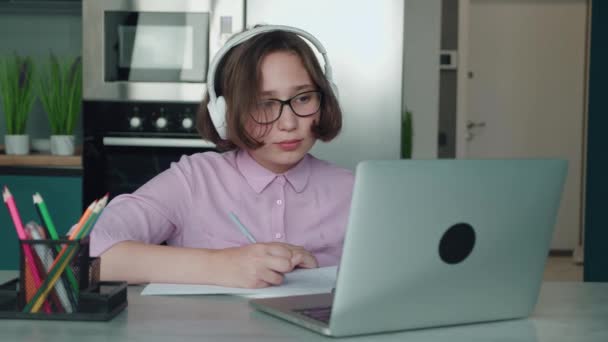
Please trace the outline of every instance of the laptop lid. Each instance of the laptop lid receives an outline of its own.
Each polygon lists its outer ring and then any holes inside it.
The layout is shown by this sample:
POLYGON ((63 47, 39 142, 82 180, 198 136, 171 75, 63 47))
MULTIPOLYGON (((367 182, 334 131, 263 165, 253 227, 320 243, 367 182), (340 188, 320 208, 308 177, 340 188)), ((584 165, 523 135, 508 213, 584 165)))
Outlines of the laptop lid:
POLYGON ((533 309, 537 299, 567 170, 567 162, 563 160, 395 160, 391 161, 364 161, 357 166, 351 209, 329 326, 332 335, 338 336, 508 319, 528 316, 533 309))

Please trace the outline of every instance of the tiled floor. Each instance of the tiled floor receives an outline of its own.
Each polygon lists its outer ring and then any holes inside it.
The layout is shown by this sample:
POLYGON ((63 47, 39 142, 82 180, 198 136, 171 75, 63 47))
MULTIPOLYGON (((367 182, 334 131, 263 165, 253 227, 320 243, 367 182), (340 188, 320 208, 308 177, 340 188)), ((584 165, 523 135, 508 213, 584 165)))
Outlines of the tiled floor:
POLYGON ((576 264, 571 256, 550 256, 547 262, 544 275, 544 280, 549 281, 583 281, 583 265, 579 264, 576 264))

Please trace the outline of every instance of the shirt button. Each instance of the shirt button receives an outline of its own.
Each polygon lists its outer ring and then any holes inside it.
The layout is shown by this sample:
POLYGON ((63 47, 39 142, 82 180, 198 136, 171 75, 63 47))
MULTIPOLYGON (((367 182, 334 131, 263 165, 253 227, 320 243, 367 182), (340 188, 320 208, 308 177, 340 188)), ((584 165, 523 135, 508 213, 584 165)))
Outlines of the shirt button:
POLYGON ((282 238, 282 234, 280 233, 276 233, 275 236, 276 239, 281 239, 282 238))
POLYGON ((277 206, 278 205, 282 205, 283 201, 280 199, 276 201, 277 206))

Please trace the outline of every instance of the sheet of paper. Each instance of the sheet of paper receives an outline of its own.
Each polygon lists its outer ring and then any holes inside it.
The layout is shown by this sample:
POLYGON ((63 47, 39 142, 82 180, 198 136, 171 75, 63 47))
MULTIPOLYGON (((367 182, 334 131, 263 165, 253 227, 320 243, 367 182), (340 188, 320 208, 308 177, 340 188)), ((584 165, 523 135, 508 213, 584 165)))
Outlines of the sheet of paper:
POLYGON ((272 297, 324 293, 330 292, 335 285, 336 280, 337 266, 326 267, 313 269, 299 269, 285 275, 284 281, 281 285, 258 289, 252 289, 236 288, 208 285, 176 284, 153 283, 146 286, 141 294, 144 295, 213 295, 220 294, 241 295, 251 298, 272 297))

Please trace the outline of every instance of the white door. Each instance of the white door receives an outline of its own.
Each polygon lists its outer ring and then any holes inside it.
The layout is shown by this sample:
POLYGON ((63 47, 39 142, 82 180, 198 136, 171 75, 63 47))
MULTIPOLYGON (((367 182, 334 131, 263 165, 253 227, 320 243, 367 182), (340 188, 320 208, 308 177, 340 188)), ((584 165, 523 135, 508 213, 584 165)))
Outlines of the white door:
POLYGON ((557 157, 569 160, 568 174, 551 249, 573 250, 578 244, 581 217, 582 161, 586 71, 587 0, 462 0, 460 18, 465 21, 461 27, 461 69, 459 88, 465 91, 460 94, 457 153, 459 158, 516 158, 557 157))

